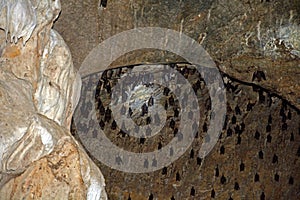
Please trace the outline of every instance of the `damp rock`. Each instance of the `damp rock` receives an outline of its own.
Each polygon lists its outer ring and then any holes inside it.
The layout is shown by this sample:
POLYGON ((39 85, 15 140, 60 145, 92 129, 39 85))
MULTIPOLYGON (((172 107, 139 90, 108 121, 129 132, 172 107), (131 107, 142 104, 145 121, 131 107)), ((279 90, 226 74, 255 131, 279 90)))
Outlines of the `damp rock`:
POLYGON ((100 170, 89 157, 81 145, 71 136, 70 129, 72 116, 80 94, 81 80, 79 75, 74 67, 69 49, 60 35, 52 29, 53 22, 57 17, 60 11, 60 0, 43 0, 39 1, 27 0, 0 0, 1 17, 0 24, 1 29, 0 40, 2 50, 0 66, 0 151, 0 193, 1 199, 107 199, 105 188, 104 178, 100 170))

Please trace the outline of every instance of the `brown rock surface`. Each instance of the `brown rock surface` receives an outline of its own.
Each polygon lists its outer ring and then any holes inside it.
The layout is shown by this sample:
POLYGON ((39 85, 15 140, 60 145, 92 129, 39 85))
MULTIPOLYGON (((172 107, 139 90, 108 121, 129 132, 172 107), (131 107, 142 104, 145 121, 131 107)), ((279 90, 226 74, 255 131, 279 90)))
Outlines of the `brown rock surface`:
MULTIPOLYGON (((233 0, 217 1, 213 0, 159 1, 120 1, 112 0, 107 2, 107 7, 98 13, 98 1, 85 1, 86 3, 71 1, 61 4, 69 11, 62 14, 55 27, 65 38, 71 49, 75 62, 75 67, 79 68, 84 59, 97 44, 120 32, 134 28, 151 26, 169 28, 186 34, 201 44, 216 63, 219 70, 225 73, 224 81, 229 79, 234 87, 228 86, 227 93, 228 103, 227 107, 228 121, 216 146, 209 156, 200 164, 196 157, 190 158, 190 149, 178 161, 167 167, 167 174, 161 170, 156 172, 143 174, 129 174, 117 171, 98 163, 107 179, 107 188, 110 199, 252 199, 299 199, 299 132, 300 86, 300 37, 300 1, 263 1, 249 0, 241 1, 233 0), (78 20, 72 20, 85 11, 90 11, 78 20), (236 114, 236 105, 240 108, 241 114, 236 114), (225 154, 220 153, 221 146, 225 148, 225 154), (245 130, 239 133, 240 126, 245 126, 245 130), (195 190, 195 196, 191 195, 192 186, 195 190), (181 179, 176 181, 177 172, 181 179), (226 178, 225 184, 220 182, 226 178), (88 21, 86 15, 91 15, 88 21), (289 114, 291 119, 286 119, 289 114)), ((129 53, 115 61, 110 67, 123 66, 144 63, 166 63, 184 61, 183 59, 170 53, 158 51, 143 50, 129 53)), ((121 137, 119 132, 110 130, 112 121, 105 122, 106 133, 113 143, 131 151, 146 152, 156 149, 161 144, 166 146, 167 141, 160 138, 147 140, 142 144, 131 137, 121 137)), ((197 152, 202 141, 200 138, 190 148, 197 152)), ((108 108, 108 103, 105 94, 101 97, 108 108)), ((205 133, 201 125, 199 135, 205 133)), ((97 76, 91 82, 98 83, 97 76)))
MULTIPOLYGON (((265 72, 268 81, 254 82, 284 97, 296 107, 300 108, 299 80, 300 32, 299 22, 300 4, 299 0, 291 1, 204 1, 200 0, 176 1, 108 1, 106 8, 98 12, 98 1, 66 1, 62 3, 63 11, 55 27, 63 36, 70 47, 74 59, 75 67, 79 68, 84 59, 93 48, 106 39, 120 32, 137 27, 153 26, 172 29, 177 31, 181 31, 201 44, 217 64, 220 70, 240 80, 251 82, 254 70, 260 70, 265 72), (78 20, 72 20, 83 14, 78 20), (292 80, 284 77, 294 77, 292 80), (249 67, 251 70, 242 70, 249 67), (273 73, 274 68, 277 72, 273 73)), ((148 62, 150 63, 182 61, 182 59, 166 52, 138 51, 130 53, 114 62, 112 66, 123 66, 148 62)))
MULTIPOLYGON (((176 99, 174 105, 169 105, 165 112, 167 113, 167 119, 159 134, 152 137, 143 139, 133 137, 121 131, 127 130, 120 123, 115 129, 111 129, 114 117, 106 120, 106 114, 101 112, 102 105, 105 110, 110 110, 113 103, 116 99, 109 97, 109 93, 103 85, 105 79, 101 78, 101 73, 83 78, 83 82, 98 86, 96 95, 95 104, 97 111, 97 120, 91 120, 87 114, 92 106, 80 107, 84 108, 79 115, 82 119, 76 126, 89 127, 89 134, 75 135, 82 140, 97 164, 101 168, 106 180, 109 199, 170 199, 227 199, 297 199, 299 195, 298 190, 300 184, 299 179, 300 149, 299 145, 300 137, 300 111, 283 99, 256 85, 247 84, 223 74, 226 89, 227 109, 225 122, 217 143, 209 154, 203 159, 197 156, 202 143, 206 140, 207 128, 211 126, 209 118, 211 114, 209 94, 206 87, 202 87, 196 92, 200 109, 200 117, 198 133, 192 144, 182 156, 171 164, 156 171, 145 173, 128 173, 116 170, 109 166, 104 165, 97 155, 98 146, 86 142, 88 137, 93 141, 97 140, 101 141, 103 137, 99 132, 98 124, 112 143, 125 151, 140 153, 153 152, 169 144, 171 140, 175 140, 179 136, 171 126, 171 119, 175 120, 177 129, 180 123, 192 125, 193 120, 187 118, 179 119, 173 110, 177 108, 182 112, 176 99)), ((141 105, 147 101, 147 86, 145 86, 145 93, 135 90, 131 93, 139 96, 132 101, 139 99, 142 103, 130 106, 133 111, 132 120, 146 125, 146 120, 149 114, 141 117, 141 105)), ((153 101, 164 104, 173 94, 163 95, 163 88, 153 101)), ((198 75, 191 70, 187 72, 187 78, 192 85, 199 80, 202 84, 203 80, 197 79, 198 75)), ((114 68, 113 76, 109 80, 113 89, 119 78, 114 68)), ((144 167, 145 169, 153 167, 154 160, 150 159, 144 167)), ((122 67, 122 73, 125 77, 132 67, 122 67)), ((128 117, 129 110, 122 117, 128 117)), ((142 67, 143 66, 136 66, 132 69, 142 67)), ((185 67, 181 65, 178 70, 185 67)))

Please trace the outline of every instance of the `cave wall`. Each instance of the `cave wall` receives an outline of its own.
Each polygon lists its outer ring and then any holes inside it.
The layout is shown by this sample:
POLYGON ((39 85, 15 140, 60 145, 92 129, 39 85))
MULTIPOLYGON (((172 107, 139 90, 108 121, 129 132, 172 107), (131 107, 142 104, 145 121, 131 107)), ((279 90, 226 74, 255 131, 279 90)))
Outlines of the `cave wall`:
MULTIPOLYGON (((155 172, 142 174, 131 174, 114 170, 93 158, 101 168, 106 179, 108 195, 110 199, 275 199, 299 199, 299 153, 300 65, 300 1, 263 1, 258 0, 242 1, 191 0, 183 1, 124 1, 110 0, 104 8, 99 6, 99 1, 62 1, 62 12, 54 27, 65 39, 71 50, 75 66, 78 70, 89 52, 99 44, 117 33, 134 28, 151 26, 167 28, 182 32, 195 40, 205 48, 223 75, 224 80, 227 84, 227 122, 223 129, 219 140, 212 152, 203 160, 191 155, 192 150, 197 152, 202 141, 206 123, 204 115, 199 130, 199 137, 182 157, 171 165, 155 172)), ((111 64, 109 68, 147 63, 163 63, 186 62, 183 58, 171 53, 153 50, 142 50, 128 53, 111 64)), ((167 143, 168 139, 155 138, 144 143, 127 136, 120 136, 120 130, 110 130, 113 119, 106 121, 100 113, 99 121, 105 121, 104 128, 111 141, 129 151, 151 151, 167 143)), ((98 85, 101 73, 84 80, 98 85)), ((101 99, 105 109, 109 108, 109 100, 101 99)), ((191 77, 192 85, 198 79, 191 77)), ((205 115, 210 111, 204 107, 205 115)), ((207 94, 203 90, 199 95, 207 94)), ((117 77, 111 77, 112 82, 117 77)), ((104 96, 107 95, 102 87, 104 96)), ((98 137, 96 132, 94 138, 98 137)))
MULTIPOLYGON (((113 1, 108 1, 105 9, 99 9, 99 1, 62 1, 62 11, 61 16, 55 24, 54 28, 58 30, 65 39, 71 50, 75 67, 79 68, 89 52, 101 42, 118 33, 134 28, 151 26, 167 28, 182 32, 200 43, 214 60, 220 70, 238 79, 248 82, 253 82, 273 92, 282 96, 298 108, 300 107, 299 92, 299 54, 300 42, 299 35, 300 5, 299 0, 285 1, 203 1, 199 0, 177 1, 113 1), (263 71, 267 80, 253 80, 253 74, 257 71, 263 71)), ((183 59, 173 54, 159 51, 142 51, 129 53, 115 61, 111 66, 122 66, 147 62, 151 63, 183 61, 183 59)))

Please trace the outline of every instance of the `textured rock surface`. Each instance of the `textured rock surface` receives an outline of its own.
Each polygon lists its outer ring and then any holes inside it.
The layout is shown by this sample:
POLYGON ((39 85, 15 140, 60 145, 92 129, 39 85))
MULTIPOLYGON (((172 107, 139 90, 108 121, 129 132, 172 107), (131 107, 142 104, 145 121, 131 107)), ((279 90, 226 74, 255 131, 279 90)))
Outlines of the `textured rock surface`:
MULTIPOLYGON (((187 65, 188 71, 183 75, 193 85, 200 81, 200 87, 195 91, 197 95, 200 109, 200 119, 198 132, 192 144, 179 159, 162 169, 149 173, 133 174, 114 170, 95 159, 107 179, 107 191, 110 199, 217 199, 298 199, 300 182, 299 172, 300 158, 300 111, 283 99, 258 86, 246 84, 223 74, 226 89, 227 111, 225 123, 217 143, 207 157, 203 159, 197 156, 208 129, 211 125, 209 118, 211 111, 209 94, 203 80, 199 79, 199 75, 193 71, 191 66, 187 65)), ((100 73, 92 75, 82 80, 98 87, 95 100, 97 111, 97 121, 88 120, 92 102, 85 102, 81 116, 81 122, 75 125, 82 126, 95 127, 99 124, 102 130, 112 143, 123 149, 131 152, 140 153, 152 152, 166 146, 172 140, 180 137, 179 131, 175 131, 181 123, 188 124, 192 121, 193 116, 181 119, 175 114, 175 110, 179 110, 179 117, 183 111, 178 105, 178 100, 171 91, 168 95, 164 94, 164 88, 160 88, 156 93, 154 101, 164 106, 166 101, 168 106, 158 114, 161 120, 161 112, 167 112, 167 120, 159 134, 149 138, 141 139, 126 134, 123 124, 112 125, 117 121, 114 115, 107 117, 109 112, 116 99, 110 97, 110 91, 105 83, 109 82, 110 87, 114 88, 120 77, 126 77, 132 68, 123 67, 120 74, 120 69, 114 69, 112 73, 108 72, 110 78, 104 78, 100 73), (171 126, 171 120, 175 120, 175 128, 171 126), (175 100, 173 104, 169 103, 171 98, 175 100)), ((150 112, 141 118, 141 108, 144 102, 148 102, 152 86, 144 86, 142 91, 133 90, 130 100, 140 102, 130 105, 132 112, 131 118, 138 124, 146 125, 150 112), (136 94, 140 98, 135 98, 136 94)), ((89 136, 94 140, 101 140, 103 136, 99 133, 99 129, 92 129, 89 136)), ((154 159, 145 160, 144 168, 157 165, 158 161, 154 159)), ((100 148, 90 143, 88 148, 93 150, 91 156, 95 156, 95 149, 100 148)), ((126 108, 121 116, 125 118, 129 116, 129 108, 126 108)), ((185 66, 182 65, 176 68, 183 73, 185 66)), ((170 150, 170 157, 177 150, 170 150)), ((156 118, 149 118, 156 123, 156 118)), ((159 68, 155 65, 148 67, 159 68)), ((138 68, 143 66, 134 66, 138 68)))
POLYGON ((87 155, 83 149, 71 135, 70 130, 71 118, 79 97, 81 82, 73 65, 69 50, 60 35, 51 28, 60 11, 60 1, 45 0, 41 1, 19 0, 21 1, 0 1, 1 15, 0 27, 4 30, 0 33, 1 45, 0 84, 0 159, 0 193, 1 199, 107 199, 104 187, 104 179, 100 171, 87 155))
MULTIPOLYGON (((106 8, 98 12, 98 1, 69 1, 63 2, 62 6, 65 10, 55 26, 63 36, 70 46, 75 63, 75 67, 79 68, 84 59, 93 48, 100 42, 120 32, 137 27, 154 26, 173 29, 184 33, 201 43, 217 64, 220 70, 229 74, 233 77, 246 82, 253 82, 282 96, 300 109, 300 87, 299 78, 300 68, 299 64, 300 40, 300 5, 300 0, 288 1, 233 1, 227 0, 223 1, 209 0, 211 1, 198 0, 176 1, 108 1, 106 8), (253 73, 258 70, 265 72, 266 80, 258 81, 252 81, 253 73), (82 18, 78 19, 78 16, 84 13, 82 18)), ((130 53, 114 62, 111 66, 124 66, 132 64, 182 61, 182 59, 166 52, 152 51, 139 51, 130 53)))
MULTIPOLYGON (((246 1, 230 0, 219 1, 215 0, 157 1, 133 1, 129 0, 121 1, 112 0, 107 2, 107 7, 98 12, 98 1, 79 1, 71 0, 61 3, 65 11, 55 26, 69 44, 75 60, 75 67, 79 68, 85 57, 98 43, 120 32, 137 27, 157 26, 181 31, 199 42, 211 56, 220 70, 228 75, 232 86, 228 85, 228 120, 217 145, 208 157, 202 162, 195 156, 191 156, 192 149, 197 152, 202 141, 198 138, 189 151, 180 160, 160 171, 144 174, 129 174, 116 171, 98 163, 107 179, 108 194, 111 199, 217 199, 299 199, 299 144, 300 72, 299 47, 300 1, 244 0, 246 1), (84 13, 83 17, 78 19, 80 13, 84 13), (238 105, 240 112, 235 111, 238 105), (239 131, 243 125, 245 130, 239 131)), ((122 137, 119 129, 111 130, 112 121, 104 123, 104 130, 113 143, 133 152, 151 151, 168 142, 159 138, 142 142, 126 135, 122 137)), ((152 51, 139 51, 130 53, 116 60, 111 66, 123 66, 142 63, 176 62, 182 59, 166 52, 152 51)), ((101 97, 104 105, 108 105, 105 90, 101 97)), ((90 81, 97 85, 100 75, 95 75, 90 81)), ((204 133, 206 129, 201 127, 200 133, 204 133)), ((104 116, 99 115, 100 123, 104 116)))

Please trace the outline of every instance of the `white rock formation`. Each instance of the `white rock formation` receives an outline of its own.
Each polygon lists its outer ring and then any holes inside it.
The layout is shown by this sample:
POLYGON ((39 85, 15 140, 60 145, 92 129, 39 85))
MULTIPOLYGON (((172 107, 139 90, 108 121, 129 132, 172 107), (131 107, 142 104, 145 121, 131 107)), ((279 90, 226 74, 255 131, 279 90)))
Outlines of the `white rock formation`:
POLYGON ((4 31, 0 32, 0 51, 1 55, 0 62, 0 193, 1 199, 107 199, 104 180, 100 171, 87 155, 84 150, 70 134, 71 117, 80 95, 81 80, 73 66, 70 51, 59 34, 51 29, 53 22, 57 17, 60 11, 60 0, 0 0, 0 28, 4 31))

